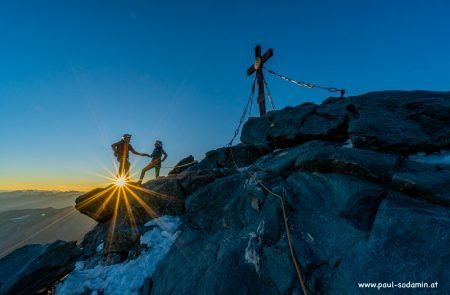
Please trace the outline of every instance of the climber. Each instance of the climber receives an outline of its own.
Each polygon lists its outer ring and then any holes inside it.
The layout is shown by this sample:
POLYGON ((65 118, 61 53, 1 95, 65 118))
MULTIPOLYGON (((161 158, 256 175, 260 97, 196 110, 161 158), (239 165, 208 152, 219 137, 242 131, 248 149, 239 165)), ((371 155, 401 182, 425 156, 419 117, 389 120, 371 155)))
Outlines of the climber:
POLYGON ((167 158, 167 154, 164 150, 162 146, 163 145, 161 141, 157 140, 155 143, 155 148, 150 156, 152 160, 147 166, 142 169, 140 177, 138 181, 138 186, 142 183, 145 173, 149 170, 153 168, 155 168, 155 177, 159 177, 159 175, 161 167, 161 163, 167 158), (165 156, 162 158, 160 157, 165 156))
POLYGON ((114 152, 114 155, 119 163, 119 167, 118 178, 125 176, 125 179, 128 180, 129 176, 130 164, 128 159, 129 157, 129 151, 137 155, 150 157, 150 155, 144 153, 140 153, 134 150, 134 149, 130 143, 131 138, 131 134, 124 134, 121 140, 111 145, 114 152))

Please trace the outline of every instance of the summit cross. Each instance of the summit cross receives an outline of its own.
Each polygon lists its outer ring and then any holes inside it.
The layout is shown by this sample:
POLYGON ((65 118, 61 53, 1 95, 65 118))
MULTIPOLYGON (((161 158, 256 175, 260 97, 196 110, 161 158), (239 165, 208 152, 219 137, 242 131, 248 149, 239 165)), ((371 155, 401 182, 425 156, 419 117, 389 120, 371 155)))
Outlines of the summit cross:
POLYGON ((265 62, 273 56, 273 49, 268 49, 261 57, 261 46, 257 45, 254 50, 255 52, 255 57, 254 64, 247 69, 247 75, 249 76, 256 72, 256 79, 258 86, 258 93, 257 102, 259 106, 260 116, 263 116, 266 112, 266 108, 264 88, 264 83, 263 66, 265 62))

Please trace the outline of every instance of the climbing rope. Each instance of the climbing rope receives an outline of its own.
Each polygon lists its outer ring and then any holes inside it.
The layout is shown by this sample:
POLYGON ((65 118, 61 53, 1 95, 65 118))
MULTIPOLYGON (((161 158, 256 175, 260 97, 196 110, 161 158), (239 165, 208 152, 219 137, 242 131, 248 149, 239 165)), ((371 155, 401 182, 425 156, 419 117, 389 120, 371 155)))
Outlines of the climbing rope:
MULTIPOLYGON (((285 203, 283 197, 269 189, 262 181, 256 177, 256 175, 247 170, 245 170, 254 181, 259 185, 267 192, 271 195, 278 198, 281 204, 286 235, 290 252, 291 259, 295 268, 297 276, 301 286, 304 295, 308 295, 307 289, 302 275, 302 270, 297 260, 292 243, 290 232, 288 224, 288 220, 286 212, 285 203)), ((239 123, 236 129, 232 138, 229 142, 227 146, 231 156, 231 158, 237 170, 239 168, 235 160, 234 155, 232 149, 232 145, 234 140, 239 132, 251 101, 253 100, 256 79, 255 77, 252 87, 250 96, 242 115, 239 123)), ((268 89, 268 95, 270 93, 268 89)), ((273 103, 272 105, 273 109, 274 107, 273 103)))
POLYGON ((241 127, 243 122, 244 122, 249 107, 252 103, 255 90, 256 78, 256 76, 252 84, 251 93, 247 102, 246 107, 245 107, 238 125, 231 140, 229 142, 227 146, 230 147, 233 143, 233 142, 239 133, 241 127))
POLYGON ((308 83, 296 80, 293 79, 282 75, 275 72, 265 67, 262 68, 264 69, 271 74, 276 76, 286 81, 291 82, 299 86, 303 87, 312 88, 316 88, 326 90, 330 92, 340 92, 341 99, 342 98, 343 98, 345 94, 345 89, 340 89, 333 87, 326 87, 320 86, 310 83, 308 83))
POLYGON ((272 110, 275 110, 276 109, 271 95, 268 85, 265 79, 263 81, 266 88, 270 104, 271 104, 272 110))
MULTIPOLYGON (((297 260, 292 243, 288 222, 285 205, 284 198, 280 195, 274 192, 267 187, 261 180, 256 177, 256 175, 247 170, 245 170, 254 181, 259 185, 267 192, 273 196, 277 197, 280 201, 282 210, 285 230, 289 248, 292 262, 293 262, 296 272, 298 278, 304 295, 308 295, 307 289, 302 275, 302 270, 297 260)), ((231 145, 229 149, 232 160, 236 168, 239 168, 234 158, 234 156, 231 145)))
POLYGON ((171 169, 180 168, 192 165, 198 163, 198 161, 196 160, 193 161, 182 165, 172 166, 163 166, 160 168, 171 169))

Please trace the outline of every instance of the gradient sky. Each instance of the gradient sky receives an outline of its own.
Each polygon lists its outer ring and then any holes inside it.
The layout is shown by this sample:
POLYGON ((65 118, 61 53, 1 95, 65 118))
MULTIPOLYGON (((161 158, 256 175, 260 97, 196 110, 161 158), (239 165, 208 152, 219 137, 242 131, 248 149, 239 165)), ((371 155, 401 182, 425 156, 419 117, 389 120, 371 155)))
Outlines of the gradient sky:
MULTIPOLYGON (((450 90, 450 1, 156 1, 1 1, 0 6, 0 129, 2 138, 0 146, 0 189, 89 189, 105 182, 98 174, 107 175, 106 170, 113 170, 110 144, 119 139, 124 132, 133 134, 132 145, 140 152, 151 152, 154 140, 161 138, 170 157, 164 164, 170 167, 189 153, 200 159, 206 151, 225 145, 232 135, 250 91, 251 79, 246 76, 246 68, 253 63, 253 47, 259 43, 266 49, 271 46, 276 53, 266 66, 294 78, 313 83, 346 88, 349 96, 375 90, 406 89, 450 90)), ((301 88, 271 76, 266 76, 277 106, 295 105, 307 101, 319 102, 328 96, 327 92, 301 88)), ((133 170, 137 171, 148 162, 149 158, 139 158, 133 170)))

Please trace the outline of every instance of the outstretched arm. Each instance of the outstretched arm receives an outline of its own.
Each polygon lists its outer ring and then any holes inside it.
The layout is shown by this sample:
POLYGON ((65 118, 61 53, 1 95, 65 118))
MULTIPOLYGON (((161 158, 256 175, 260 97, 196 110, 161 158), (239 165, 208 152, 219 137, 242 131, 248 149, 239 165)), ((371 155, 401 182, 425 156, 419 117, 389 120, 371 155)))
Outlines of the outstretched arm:
POLYGON ((130 144, 129 147, 129 151, 132 152, 132 153, 137 155, 150 157, 151 156, 145 153, 140 153, 135 150, 134 149, 130 144))

